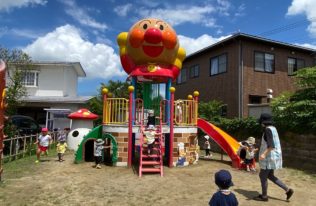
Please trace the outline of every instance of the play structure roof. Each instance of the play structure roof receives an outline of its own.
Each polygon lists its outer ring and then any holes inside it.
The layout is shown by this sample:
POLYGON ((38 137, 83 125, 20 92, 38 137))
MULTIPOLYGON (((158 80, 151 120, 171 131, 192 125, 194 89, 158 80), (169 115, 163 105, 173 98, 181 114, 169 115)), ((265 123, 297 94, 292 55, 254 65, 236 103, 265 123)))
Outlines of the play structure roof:
POLYGON ((83 119, 89 120, 93 120, 98 118, 98 115, 95 114, 89 111, 88 109, 83 108, 81 109, 76 112, 74 112, 68 115, 68 118, 73 119, 80 119, 85 120, 83 119))

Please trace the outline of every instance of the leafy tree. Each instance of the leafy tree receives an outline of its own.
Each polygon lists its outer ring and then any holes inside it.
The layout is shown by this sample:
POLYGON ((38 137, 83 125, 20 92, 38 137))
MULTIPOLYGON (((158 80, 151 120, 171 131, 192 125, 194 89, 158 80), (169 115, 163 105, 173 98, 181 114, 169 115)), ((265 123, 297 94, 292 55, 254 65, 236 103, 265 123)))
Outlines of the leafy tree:
POLYGON ((275 118, 276 123, 278 123, 281 128, 297 132, 309 132, 316 131, 316 67, 312 67, 299 70, 296 73, 296 83, 300 89, 293 93, 284 93, 272 101, 272 108, 275 118))
POLYGON ((223 107, 223 103, 219 101, 213 100, 212 101, 206 102, 199 102, 199 115, 200 117, 205 119, 214 123, 219 122, 219 120, 221 117, 221 108, 223 107))
POLYGON ((26 88, 23 86, 22 81, 25 70, 26 71, 32 67, 32 62, 30 57, 21 50, 10 50, 6 48, 0 46, 0 58, 6 63, 7 71, 8 69, 7 76, 7 87, 6 100, 8 104, 6 111, 7 115, 11 115, 16 114, 18 107, 22 104, 21 99, 27 95, 26 88))
POLYGON ((107 84, 101 83, 100 87, 98 90, 98 95, 94 98, 91 99, 88 103, 88 104, 90 111, 99 115, 99 119, 95 122, 95 124, 99 124, 102 122, 103 106, 103 101, 102 90, 103 88, 107 88, 109 92, 108 95, 111 97, 120 98, 124 98, 128 99, 129 97, 128 86, 130 86, 131 85, 127 82, 123 82, 119 80, 115 81, 109 80, 109 82, 107 84))

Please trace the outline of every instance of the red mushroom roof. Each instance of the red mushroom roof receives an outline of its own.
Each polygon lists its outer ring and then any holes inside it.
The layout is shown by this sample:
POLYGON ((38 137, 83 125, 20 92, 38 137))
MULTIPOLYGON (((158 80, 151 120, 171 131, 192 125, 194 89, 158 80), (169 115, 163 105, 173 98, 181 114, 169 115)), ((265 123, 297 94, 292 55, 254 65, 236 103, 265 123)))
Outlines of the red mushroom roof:
POLYGON ((82 119, 93 120, 98 118, 98 115, 92 113, 87 109, 83 108, 81 109, 76 112, 74 112, 68 115, 68 118, 73 119, 82 119))

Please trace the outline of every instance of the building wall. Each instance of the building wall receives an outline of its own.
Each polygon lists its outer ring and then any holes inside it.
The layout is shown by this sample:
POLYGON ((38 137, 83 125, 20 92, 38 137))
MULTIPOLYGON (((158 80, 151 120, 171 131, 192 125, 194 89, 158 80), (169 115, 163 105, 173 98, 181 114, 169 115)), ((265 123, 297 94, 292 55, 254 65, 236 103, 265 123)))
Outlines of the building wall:
POLYGON ((64 72, 64 80, 63 78, 64 84, 64 96, 77 96, 77 74, 75 70, 68 67, 65 67, 63 68, 64 72))
POLYGON ((203 51, 196 55, 185 60, 183 64, 183 68, 187 68, 187 74, 188 78, 186 83, 180 84, 175 84, 176 89, 175 98, 186 98, 188 94, 192 94, 196 90, 200 92, 200 101, 204 101, 217 100, 227 104, 227 117, 238 117, 240 112, 241 116, 246 117, 249 115, 249 95, 263 96, 262 103, 267 103, 266 93, 268 88, 273 90, 273 98, 285 91, 295 91, 294 77, 288 75, 288 57, 303 59, 305 60, 305 67, 307 67, 315 65, 315 57, 311 55, 311 52, 283 46, 273 43, 267 43, 246 38, 238 38, 218 45, 211 49, 203 51), (254 71, 254 51, 256 51, 275 54, 275 73, 267 73, 254 71), (210 58, 226 53, 228 65, 227 73, 222 73, 214 76, 210 76, 210 58), (189 68, 195 64, 200 64, 200 72, 199 77, 191 79, 189 76, 189 68), (239 84, 242 85, 240 97, 239 96, 239 84), (242 61, 239 60, 241 54, 242 61), (239 51, 242 47, 242 53, 239 51), (242 46, 240 48, 240 42, 242 46))
POLYGON ((39 71, 38 83, 38 87, 26 87, 29 96, 56 96, 60 97, 65 96, 77 96, 77 79, 78 77, 76 71, 72 67, 52 64, 53 65, 37 66, 33 69, 39 71))
POLYGON ((210 51, 205 52, 198 56, 189 59, 184 61, 183 68, 187 68, 187 73, 188 79, 186 83, 180 84, 175 85, 176 90, 175 95, 176 98, 186 98, 188 94, 193 94, 193 92, 197 90, 200 93, 199 100, 202 101, 216 100, 221 101, 225 104, 227 104, 228 109, 227 114, 229 116, 233 116, 238 115, 238 71, 239 63, 238 42, 234 42, 228 44, 222 45, 210 51), (227 54, 227 72, 212 76, 210 76, 210 59, 225 53, 227 54), (200 64, 200 72, 199 77, 190 79, 189 74, 189 68, 195 64, 200 64))
POLYGON ((249 112, 249 95, 263 96, 262 103, 267 103, 266 93, 268 88, 273 90, 273 96, 275 97, 279 96, 282 92, 288 91, 292 92, 296 90, 294 82, 294 76, 288 76, 288 57, 295 58, 304 59, 306 67, 312 66, 314 62, 313 57, 310 56, 310 53, 304 53, 296 49, 292 49, 286 48, 271 44, 271 45, 253 41, 245 41, 244 39, 242 52, 243 58, 243 117, 248 116, 249 112), (254 70, 254 66, 255 62, 254 58, 254 52, 256 51, 263 52, 267 53, 274 54, 275 66, 275 72, 273 73, 259 72, 254 70))

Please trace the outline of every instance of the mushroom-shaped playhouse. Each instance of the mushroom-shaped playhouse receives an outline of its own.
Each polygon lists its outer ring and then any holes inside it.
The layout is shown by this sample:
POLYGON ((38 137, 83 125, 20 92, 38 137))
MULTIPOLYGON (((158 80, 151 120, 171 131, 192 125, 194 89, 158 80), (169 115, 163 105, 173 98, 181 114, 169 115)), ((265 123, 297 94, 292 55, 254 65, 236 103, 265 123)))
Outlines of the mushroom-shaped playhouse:
POLYGON ((84 137, 86 135, 90 132, 93 127, 93 120, 97 119, 99 115, 94 114, 87 109, 83 109, 85 108, 79 110, 68 115, 68 118, 72 120, 71 126, 71 130, 68 135, 67 140, 68 148, 76 151, 78 149, 78 145, 80 144, 84 137))

